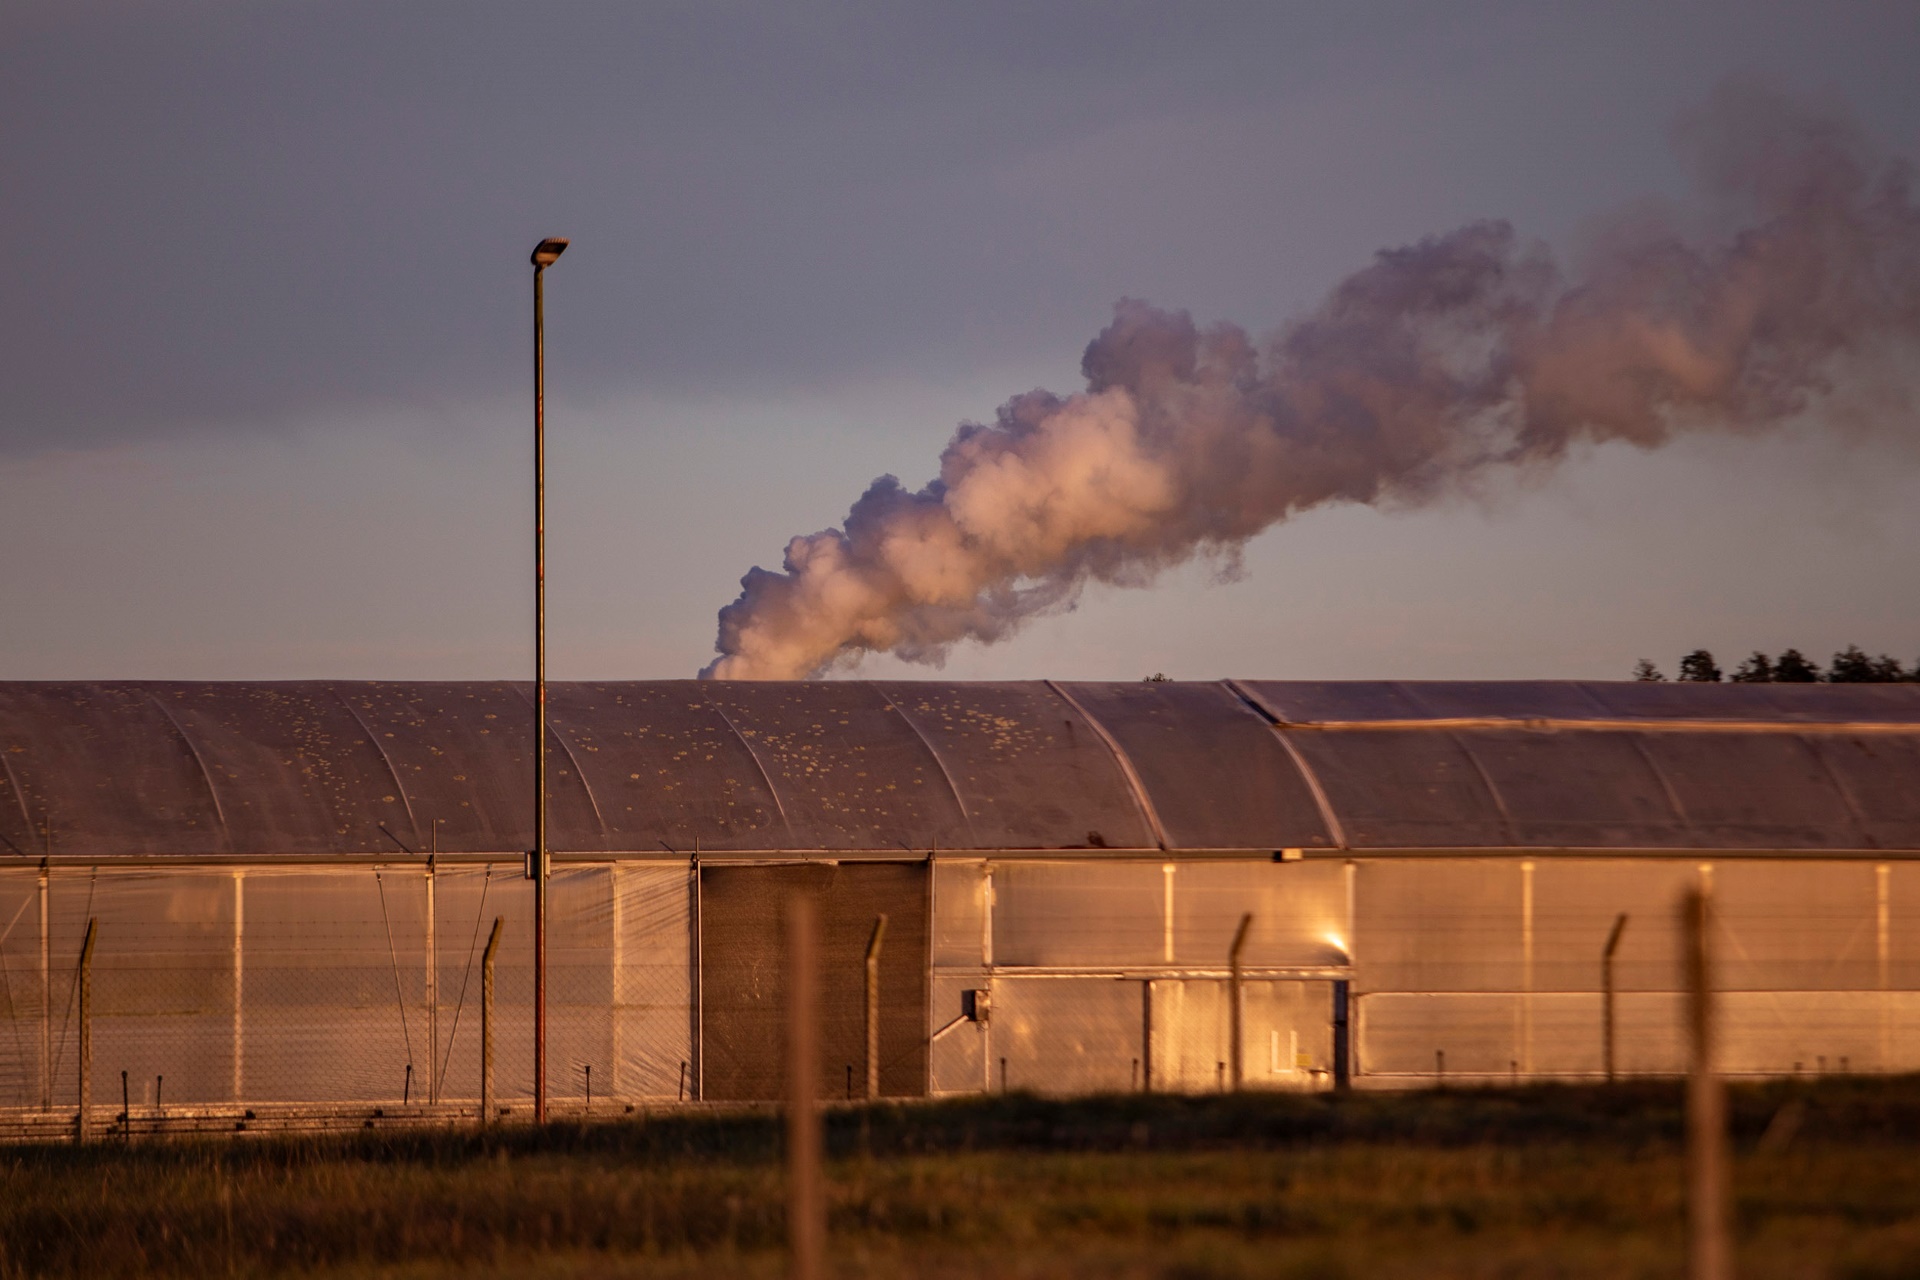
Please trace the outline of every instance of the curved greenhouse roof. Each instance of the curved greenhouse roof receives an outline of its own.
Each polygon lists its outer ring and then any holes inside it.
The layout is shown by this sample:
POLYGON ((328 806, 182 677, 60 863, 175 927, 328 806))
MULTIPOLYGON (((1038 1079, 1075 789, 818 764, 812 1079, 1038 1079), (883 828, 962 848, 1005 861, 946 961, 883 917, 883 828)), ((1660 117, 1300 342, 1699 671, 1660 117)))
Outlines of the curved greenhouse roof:
MULTIPOLYGON (((935 851, 1618 850, 1920 851, 1920 685, 1709 685, 1543 682, 946 683, 908 682, 713 683, 668 681, 551 684, 552 847, 562 852, 903 857, 935 851)), ((0 857, 114 859, 160 856, 316 857, 414 852, 515 853, 531 845, 531 686, 506 682, 0 683, 0 857)))

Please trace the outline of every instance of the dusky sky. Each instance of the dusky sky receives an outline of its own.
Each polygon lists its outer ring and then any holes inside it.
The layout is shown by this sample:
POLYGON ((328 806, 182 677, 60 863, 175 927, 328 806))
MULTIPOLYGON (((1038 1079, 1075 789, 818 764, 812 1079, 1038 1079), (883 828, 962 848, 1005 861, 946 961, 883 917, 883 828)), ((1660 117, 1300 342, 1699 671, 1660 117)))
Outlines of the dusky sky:
MULTIPOLYGON (((1035 386, 1076 390, 1081 352, 1124 296, 1268 331, 1303 313, 1376 252, 1481 218, 1503 218, 1573 261, 1613 215, 1685 194, 1674 122, 1732 75, 1851 113, 1884 151, 1920 158, 1920 10, 1901 4, 1087 4, 855 5, 121 2, 21 0, 0 16, 0 227, 9 246, 0 324, 0 671, 10 678, 519 677, 530 665, 530 246, 544 234, 575 241, 548 278, 550 644, 556 677, 689 676, 711 657, 716 613, 751 564, 777 565, 787 538, 835 524, 875 474, 921 485, 954 427, 1035 386)), ((1871 444, 1815 420, 1762 439, 1696 436, 1650 454, 1611 444, 1422 510, 1333 507, 1257 537, 1232 583, 1196 562, 1143 589, 1100 588, 1000 645, 954 650, 952 677, 1612 677, 1704 644, 1729 664, 1751 647, 1920 653, 1920 426, 1880 432, 1871 444)), ((932 674, 892 659, 868 659, 860 675, 932 674)))

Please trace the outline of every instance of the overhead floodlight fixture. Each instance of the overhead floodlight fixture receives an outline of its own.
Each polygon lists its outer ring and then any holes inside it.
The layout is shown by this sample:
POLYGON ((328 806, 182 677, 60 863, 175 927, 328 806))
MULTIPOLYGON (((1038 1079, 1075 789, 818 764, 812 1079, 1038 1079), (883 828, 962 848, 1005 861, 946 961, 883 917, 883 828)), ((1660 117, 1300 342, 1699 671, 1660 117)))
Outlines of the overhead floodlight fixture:
POLYGON ((542 269, 554 263, 566 249, 570 242, 567 238, 547 238, 538 243, 531 256, 531 261, 534 266, 542 269))

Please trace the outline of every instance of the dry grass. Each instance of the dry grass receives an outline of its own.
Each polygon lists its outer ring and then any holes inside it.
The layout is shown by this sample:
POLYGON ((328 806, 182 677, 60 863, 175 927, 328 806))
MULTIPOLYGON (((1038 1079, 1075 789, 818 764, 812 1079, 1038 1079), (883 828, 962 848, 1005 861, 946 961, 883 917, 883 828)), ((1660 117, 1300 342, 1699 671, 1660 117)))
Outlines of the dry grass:
MULTIPOLYGON (((832 1270, 838 1276, 1187 1279, 1680 1276, 1679 1090, 1664 1084, 1611 1089, 1542 1089, 1331 1098, 1107 1098, 1055 1104, 1021 1097, 836 1113, 831 1124, 832 1270)), ((21 1148, 0 1155, 0 1275, 317 1275, 402 1277, 777 1276, 785 1269, 777 1123, 769 1117, 681 1117, 489 1135, 392 1134, 320 1141, 235 1140, 90 1148, 21 1148)), ((1871 1280, 1920 1274, 1920 1079, 1849 1080, 1735 1091, 1740 1275, 1871 1280), (1790 1142, 1757 1141, 1781 1107, 1798 1099, 1803 1119, 1790 1142)))

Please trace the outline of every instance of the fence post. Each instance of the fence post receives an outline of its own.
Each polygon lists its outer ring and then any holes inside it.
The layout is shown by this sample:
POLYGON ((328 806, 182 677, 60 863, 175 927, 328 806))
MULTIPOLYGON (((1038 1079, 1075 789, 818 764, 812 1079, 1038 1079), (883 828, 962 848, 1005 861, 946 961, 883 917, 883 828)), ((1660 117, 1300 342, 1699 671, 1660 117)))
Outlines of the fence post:
POLYGON ((38 876, 40 1011, 40 1064, 39 1079, 42 1113, 51 1112, 53 1091, 53 1069, 49 916, 49 865, 43 858, 38 876))
POLYGON ((1709 900, 1704 887, 1687 891, 1681 902, 1690 1048, 1690 1067, 1687 1091, 1687 1166, 1689 1182, 1689 1280, 1730 1280, 1725 1096, 1717 1071, 1709 926, 1709 900))
POLYGON ((1333 982, 1333 1061, 1332 1065, 1333 1085, 1338 1092, 1351 1088, 1351 992, 1349 979, 1338 979, 1333 982))
POLYGON ((493 1022, 495 958, 503 926, 503 919, 496 916, 482 958, 481 1042, 481 1083, 479 1124, 484 1128, 491 1122, 493 1111, 493 1022))
POLYGON ((825 1227, 821 1189, 821 1134, 817 1107, 818 1067, 814 1019, 816 1015, 815 909, 812 899, 799 892, 788 904, 788 1115, 787 1119, 788 1221, 792 1280, 819 1279, 825 1227))
POLYGON ((1605 943, 1602 959, 1603 1037, 1603 1065, 1605 1081, 1613 1083, 1616 1075, 1616 1060, 1614 958, 1628 919, 1627 912, 1618 914, 1605 943))
POLYGON ((79 962, 79 1068, 76 1143, 86 1143, 88 1136, 91 1100, 92 1042, 91 1031, 92 996, 91 981, 91 962, 97 935, 97 919, 89 918, 79 962))
POLYGON ((888 918, 884 913, 876 917, 865 959, 865 1003, 866 1057, 865 1096, 870 1101, 880 1097, 880 1053, 879 964, 888 918))
POLYGON ((1229 1016, 1231 1071, 1232 1090, 1238 1092, 1242 1089, 1244 1067, 1242 977, 1242 952, 1253 917, 1251 913, 1244 913, 1241 918, 1229 950, 1229 1016))
POLYGON ((242 1100, 244 1088, 244 870, 235 870, 232 875, 234 916, 232 946, 232 1003, 233 1007, 231 1033, 232 1078, 231 1083, 232 1101, 237 1104, 242 1100))
POLYGON ((439 1010, 436 901, 437 821, 434 831, 436 853, 428 855, 425 871, 425 955, 424 992, 427 1009, 427 1028, 428 1048, 424 1083, 428 1104, 437 1104, 440 1100, 438 1016, 439 1010))

